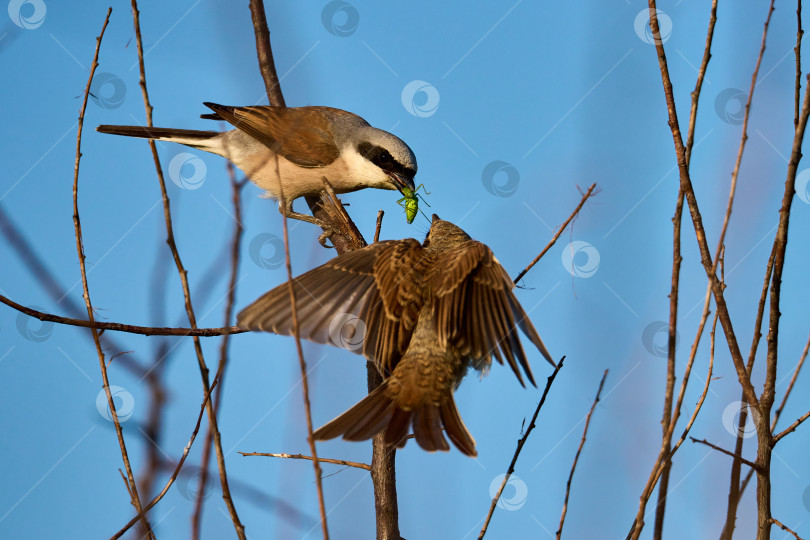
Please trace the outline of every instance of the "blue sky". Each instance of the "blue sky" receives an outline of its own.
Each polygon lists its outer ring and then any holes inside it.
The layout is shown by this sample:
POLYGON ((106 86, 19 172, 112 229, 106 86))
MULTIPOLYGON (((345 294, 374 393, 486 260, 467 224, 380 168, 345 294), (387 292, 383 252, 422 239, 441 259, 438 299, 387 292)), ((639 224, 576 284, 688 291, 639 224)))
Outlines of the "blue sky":
MULTIPOLYGON (((553 535, 558 523, 568 471, 602 372, 611 370, 575 476, 565 529, 568 538, 624 537, 659 447, 665 361, 657 352, 664 336, 654 331, 668 316, 672 228, 678 177, 655 51, 634 22, 647 3, 615 1, 587 3, 470 3, 266 2, 273 49, 288 106, 327 105, 350 110, 405 140, 415 152, 432 210, 490 246, 506 269, 514 276, 542 249, 593 181, 601 189, 560 241, 525 278, 517 294, 552 354, 568 357, 518 463, 515 481, 489 527, 491 538, 553 535)), ((0 308, 0 478, 0 537, 108 537, 133 515, 117 469, 122 464, 114 431, 95 405, 101 384, 97 355, 85 330, 41 324, 0 308)), ((0 133, 0 203, 74 302, 82 303, 72 218, 72 181, 77 117, 95 44, 108 4, 12 0, 0 26, 5 130, 0 133)), ((91 298, 102 319, 133 324, 186 326, 179 280, 169 257, 157 182, 147 143, 95 133, 95 125, 145 122, 129 3, 114 4, 85 121, 79 194, 91 298)), ((297 362, 290 338, 256 334, 232 339, 220 423, 236 504, 250 536, 317 538, 317 505, 310 463, 241 457, 239 451, 308 453, 297 362), (299 509, 302 517, 290 517, 283 504, 299 509)), ((185 0, 139 3, 154 125, 213 130, 202 101, 244 106, 266 102, 246 3, 185 0)), ((406 538, 475 538, 489 504, 491 490, 509 463, 523 420, 533 412, 541 390, 522 389, 508 370, 495 365, 486 379, 469 376, 457 391, 458 408, 479 445, 475 461, 455 452, 430 455, 410 443, 397 457, 401 531, 406 538)), ((726 247, 726 294, 740 344, 746 351, 779 209, 793 133, 795 8, 777 6, 762 64, 726 247)), ((741 101, 748 91, 768 6, 720 5, 712 57, 699 111, 691 174, 712 250, 717 242, 741 130, 741 101)), ((227 246, 234 224, 224 159, 175 145, 158 144, 171 198, 177 244, 189 275, 199 326, 222 326, 228 271, 227 246)), ((665 534, 677 538, 717 537, 723 524, 730 460, 717 452, 686 442, 675 458, 665 534)), ((170 348, 161 365, 168 400, 158 452, 176 460, 189 437, 203 397, 191 340, 118 335, 107 356, 124 350, 148 366, 170 348)), ((780 399, 808 336, 807 231, 810 227, 809 169, 797 184, 784 279, 777 395, 780 399)), ((272 237, 282 236, 277 207, 250 184, 242 193, 245 228, 236 300, 238 310, 287 278, 272 237)), ((365 364, 360 357, 338 349, 306 344, 315 425, 328 421, 365 395, 365 364)), ((671 2, 660 5, 672 25, 666 45, 683 130, 704 45, 709 3, 671 2)), ((810 530, 810 468, 805 456, 810 434, 806 425, 778 445, 773 462, 773 515, 805 537, 810 530)), ((365 472, 325 464, 325 495, 333 537, 372 538, 374 526, 372 484, 365 472)), ((741 393, 723 338, 718 336, 714 381, 691 435, 731 449, 735 439, 726 427, 741 393)), ((706 284, 690 220, 684 217, 678 382, 699 320, 706 284)), ((382 238, 423 237, 429 224, 423 216, 408 226, 394 192, 367 191, 343 197, 362 234, 371 239, 377 210, 385 209, 382 238)), ((114 359, 108 373, 132 411, 124 427, 135 471, 143 471, 148 443, 139 427, 146 421, 150 398, 146 385, 114 359)), ((0 292, 19 302, 64 315, 67 301, 51 298, 4 239, 0 244, 0 292)), ((160 537, 188 536, 192 483, 181 481, 150 515, 160 537)), ((291 222, 292 269, 299 274, 334 255, 316 245, 315 227, 291 222)), ((233 532, 217 488, 208 494, 203 537, 228 538, 233 532)), ((334 440, 318 445, 325 457, 368 462, 371 445, 334 440)), ((708 332, 701 343, 683 413, 690 415, 708 370, 708 332)), ((783 414, 782 427, 806 411, 809 380, 803 372, 783 414)), ((755 506, 751 488, 739 509, 738 538, 754 538, 755 506)), ((219 338, 202 341, 209 367, 218 360, 219 338)), ((543 382, 550 369, 536 352, 531 356, 535 377, 543 382)), ((754 439, 747 439, 745 456, 754 457, 754 439)), ((761 391, 761 362, 753 380, 761 391)), ((199 440, 188 463, 199 461, 199 440)))

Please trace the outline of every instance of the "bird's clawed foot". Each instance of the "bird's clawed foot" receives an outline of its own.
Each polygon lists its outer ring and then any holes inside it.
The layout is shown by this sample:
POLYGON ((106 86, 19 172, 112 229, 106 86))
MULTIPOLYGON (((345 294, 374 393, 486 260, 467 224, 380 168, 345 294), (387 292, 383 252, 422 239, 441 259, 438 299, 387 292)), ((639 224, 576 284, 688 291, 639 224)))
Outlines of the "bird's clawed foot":
POLYGON ((280 212, 288 218, 299 220, 314 224, 322 228, 324 230, 318 238, 319 244, 326 248, 334 248, 334 246, 330 246, 326 244, 326 240, 332 236, 335 232, 333 226, 329 223, 309 215, 299 213, 292 210, 292 205, 288 204, 286 210, 281 205, 279 208, 280 212))

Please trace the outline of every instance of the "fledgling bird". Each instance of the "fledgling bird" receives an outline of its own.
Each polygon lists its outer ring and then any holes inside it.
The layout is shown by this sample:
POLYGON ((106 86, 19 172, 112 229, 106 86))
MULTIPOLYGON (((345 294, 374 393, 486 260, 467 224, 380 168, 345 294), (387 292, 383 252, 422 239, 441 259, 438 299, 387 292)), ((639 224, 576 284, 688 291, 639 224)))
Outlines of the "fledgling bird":
MULTIPOLYGON (((458 449, 468 456, 476 456, 475 442, 458 413, 452 394, 470 366, 484 372, 491 366, 493 356, 502 364, 504 357, 523 386, 520 365, 531 384, 535 382, 517 332, 518 326, 551 365, 555 364, 512 290, 514 283, 486 245, 471 239, 462 229, 433 215, 430 232, 422 244, 414 239, 380 242, 339 256, 293 280, 301 338, 351 349, 373 361, 385 381, 356 405, 315 432, 316 439, 330 439, 341 435, 348 440, 364 440, 385 429, 385 444, 403 446, 410 426, 419 445, 427 451, 449 450, 443 430, 458 449)), ((288 285, 284 283, 261 297, 239 314, 237 324, 242 328, 292 335, 293 325, 288 285)))
POLYGON ((205 102, 214 114, 204 114, 202 118, 227 121, 236 128, 225 132, 133 126, 99 125, 98 132, 179 143, 228 158, 271 197, 280 201, 282 188, 285 204, 280 210, 286 216, 329 227, 313 217, 292 211, 293 200, 303 196, 318 195, 323 188, 322 178, 327 178, 337 195, 367 188, 413 190, 417 164, 413 152, 402 140, 387 132, 373 127, 358 115, 339 109, 317 106, 291 108, 266 106, 234 107, 205 102))

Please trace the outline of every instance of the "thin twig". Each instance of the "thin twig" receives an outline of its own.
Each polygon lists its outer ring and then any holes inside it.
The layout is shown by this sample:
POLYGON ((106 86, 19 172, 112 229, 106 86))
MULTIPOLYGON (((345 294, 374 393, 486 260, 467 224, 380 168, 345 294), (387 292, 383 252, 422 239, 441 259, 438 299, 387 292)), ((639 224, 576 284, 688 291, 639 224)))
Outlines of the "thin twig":
POLYGON ((596 183, 593 183, 583 196, 581 200, 570 216, 567 219, 559 228, 555 235, 542 251, 533 259, 523 271, 522 270, 513 281, 517 284, 525 275, 545 254, 556 242, 567 227, 578 214, 581 209, 584 205, 588 198, 595 194, 596 183))
MULTIPOLYGON (((307 437, 313 461, 320 515, 320 522, 324 540, 328 540, 329 536, 322 482, 322 472, 318 458, 314 434, 309 394, 309 385, 307 373, 307 367, 301 343, 300 330, 291 264, 287 218, 286 214, 282 217, 283 229, 283 235, 285 251, 285 263, 288 279, 288 286, 293 326, 293 332, 301 374, 303 396, 307 430, 307 437)), ((279 178, 280 205, 285 208, 285 201, 282 183, 279 178)), ((276 156, 275 161, 275 175, 279 176, 278 159, 276 156)))
MULTIPOLYGON (((241 241, 244 229, 242 222, 241 190, 246 183, 237 181, 234 166, 230 161, 226 161, 226 169, 228 173, 231 186, 232 202, 234 213, 234 230, 231 242, 230 273, 224 318, 224 325, 229 324, 233 318, 234 307, 241 250, 241 241)), ((210 453, 213 441, 213 433, 210 428, 206 432, 200 464, 199 485, 195 502, 195 508, 192 517, 192 539, 197 540, 200 534, 200 527, 207 482, 210 453)), ((221 404, 221 397, 225 374, 225 369, 228 362, 228 351, 230 340, 230 334, 226 334, 222 340, 220 348, 220 356, 217 370, 219 374, 219 383, 213 399, 215 414, 218 415, 221 404)))
MULTIPOLYGON (((300 454, 274 453, 252 452, 237 452, 244 456, 259 456, 306 460, 315 461, 313 457, 300 454)), ((318 457, 318 462, 335 464, 362 469, 370 471, 371 467, 368 464, 343 460, 318 457)))
MULTIPOLYGON (((155 166, 163 203, 164 217, 167 236, 166 240, 173 257, 181 282, 185 303, 185 307, 191 329, 197 327, 186 270, 183 265, 175 242, 173 230, 170 203, 159 158, 154 140, 149 138, 148 142, 155 166)), ((214 440, 224 501, 227 507, 238 537, 245 539, 244 527, 239 518, 230 493, 225 465, 225 460, 215 412, 210 400, 206 400, 206 406, 210 428, 214 434, 214 440)), ((153 109, 150 103, 146 81, 143 46, 139 18, 139 13, 136 0, 131 0, 131 4, 137 49, 140 78, 139 80, 146 112, 146 126, 153 127, 152 113, 153 109)), ((193 341, 202 381, 204 395, 210 392, 209 370, 206 365, 199 337, 194 336, 193 341)))
POLYGON ((802 0, 797 0, 797 38, 794 50, 796 61, 796 73, 794 99, 794 129, 798 128, 800 116, 801 81, 801 47, 803 34, 802 23, 802 0))
POLYGON ((800 417, 784 430, 777 435, 773 436, 772 444, 775 445, 780 440, 787 435, 792 432, 801 424, 810 417, 810 410, 800 417))
POLYGON ((20 304, 0 294, 0 302, 20 312, 42 321, 49 321, 64 325, 95 329, 104 331, 108 330, 150 336, 180 336, 213 337, 243 333, 247 331, 236 326, 217 328, 148 327, 119 323, 70 318, 42 312, 20 304))
POLYGON ((110 539, 114 540, 123 536, 126 532, 137 520, 141 518, 162 499, 171 487, 177 478, 187 457, 199 431, 203 414, 210 399, 210 393, 217 386, 221 372, 218 372, 211 385, 210 390, 205 396, 203 402, 200 407, 200 411, 188 443, 184 447, 183 452, 169 479, 163 488, 138 515, 134 517, 116 533, 110 539))
MULTIPOLYGON (((97 67, 101 43, 113 8, 109 7, 100 33, 96 40, 95 51, 79 115, 74 172, 73 191, 73 218, 83 293, 89 321, 93 324, 94 318, 94 312, 90 297, 86 270, 82 231, 78 205, 78 185, 81 154, 81 145, 84 117, 94 74, 97 67)), ((135 479, 130 462, 122 430, 110 388, 105 357, 99 337, 99 332, 95 328, 91 329, 99 360, 104 389, 107 399, 107 403, 115 428, 126 473, 125 481, 133 505, 140 514, 142 508, 135 479)), ((150 539, 155 537, 146 518, 142 517, 140 521, 146 534, 150 539)))
POLYGON ((690 440, 694 443, 700 443, 708 446, 739 461, 744 464, 747 465, 753 469, 758 470, 760 469, 757 464, 746 459, 736 455, 732 452, 715 445, 709 442, 704 439, 700 440, 690 436, 690 440))
MULTIPOLYGON (((672 417, 672 405, 675 381, 677 320, 679 297, 679 278, 682 259, 681 252, 681 235, 684 198, 684 191, 679 185, 675 214, 673 218, 673 258, 670 297, 670 312, 667 363, 667 376, 665 390, 664 410, 662 417, 662 429, 665 437, 672 417)), ((685 157, 687 168, 691 163, 691 154, 694 143, 698 105, 704 79, 711 56, 711 48, 716 22, 717 0, 713 0, 711 8, 705 47, 694 90, 691 94, 691 108, 685 148, 685 157)), ((665 460, 659 483, 653 538, 660 539, 663 535, 663 527, 671 466, 671 457, 673 453, 668 447, 665 451, 669 456, 665 460)))
POLYGON ((580 455, 585 443, 591 417, 600 399, 601 392, 603 388, 608 372, 606 368, 600 383, 595 399, 586 417, 585 425, 580 443, 570 470, 569 476, 566 484, 566 488, 563 506, 559 526, 556 535, 557 540, 561 538, 562 531, 567 511, 571 485, 573 477, 580 455))
POLYGON ((384 217, 384 212, 381 208, 377 214, 375 231, 373 239, 374 243, 378 242, 381 230, 383 215, 384 217))
POLYGON ((492 501, 483 525, 477 540, 480 540, 484 538, 498 502, 507 483, 511 475, 514 471, 516 462, 529 435, 535 427, 537 418, 547 396, 553 382, 563 365, 565 357, 561 359, 548 379, 540 400, 535 410, 531 420, 522 437, 518 440, 516 449, 511 460, 510 464, 499 488, 492 501))
POLYGON ((776 519, 772 517, 771 518, 771 523, 778 526, 782 529, 790 534, 797 540, 802 540, 802 538, 798 536, 798 534, 786 526, 776 519))

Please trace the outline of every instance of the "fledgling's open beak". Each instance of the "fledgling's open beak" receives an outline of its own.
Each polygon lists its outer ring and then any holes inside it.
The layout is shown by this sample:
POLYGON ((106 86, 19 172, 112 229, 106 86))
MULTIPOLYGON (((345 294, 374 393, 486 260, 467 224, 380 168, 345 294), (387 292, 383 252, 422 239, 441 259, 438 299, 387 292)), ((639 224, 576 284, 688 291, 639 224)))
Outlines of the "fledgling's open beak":
POLYGON ((404 195, 406 195, 403 191, 404 188, 407 188, 414 192, 415 188, 415 185, 412 178, 401 174, 386 171, 386 173, 392 180, 395 187, 404 195))

